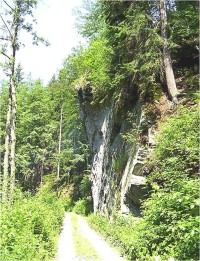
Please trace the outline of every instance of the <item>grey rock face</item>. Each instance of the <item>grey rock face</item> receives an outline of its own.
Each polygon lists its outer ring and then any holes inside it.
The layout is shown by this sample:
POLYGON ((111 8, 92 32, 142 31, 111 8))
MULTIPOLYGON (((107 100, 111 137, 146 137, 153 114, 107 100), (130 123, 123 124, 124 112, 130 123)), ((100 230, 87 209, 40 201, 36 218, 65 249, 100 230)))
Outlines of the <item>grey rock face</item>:
POLYGON ((129 166, 129 161, 127 164, 127 168, 124 173, 122 180, 126 179, 126 187, 125 185, 124 187, 122 182, 121 204, 121 212, 124 214, 129 214, 131 211, 134 216, 139 216, 141 215, 140 210, 141 205, 141 201, 147 193, 148 189, 146 185, 146 180, 144 176, 142 176, 144 171, 144 165, 146 160, 148 160, 150 154, 155 146, 155 131, 152 127, 148 132, 148 141, 149 141, 146 147, 142 146, 137 149, 137 152, 130 155, 131 169, 129 166))
POLYGON ((109 156, 110 139, 113 123, 113 106, 111 102, 110 106, 105 107, 97 105, 94 106, 90 104, 90 101, 82 98, 79 93, 80 115, 85 127, 86 132, 91 151, 93 156, 92 161, 92 173, 91 177, 92 185, 92 191, 94 207, 94 212, 99 210, 105 212, 109 209, 108 206, 110 204, 111 192, 110 186, 112 177, 111 177, 110 154, 109 156))
POLYGON ((147 192, 146 184, 146 180, 145 177, 133 175, 131 175, 131 179, 129 188, 126 193, 125 198, 125 204, 129 210, 131 212, 135 215, 133 216, 140 216, 140 207, 141 203, 140 200, 144 197, 147 192))
MULTIPOLYGON (((105 106, 97 105, 91 105, 91 101, 92 97, 91 90, 83 92, 80 87, 78 91, 79 97, 79 105, 81 118, 84 124, 86 133, 90 147, 91 152, 93 156, 92 159, 91 178, 92 184, 92 191, 94 207, 94 212, 100 211, 109 215, 111 214, 113 208, 120 204, 122 214, 131 212, 138 217, 140 214, 140 199, 144 196, 146 184, 145 178, 141 176, 144 163, 144 159, 148 156, 150 149, 143 148, 136 142, 129 144, 123 139, 121 134, 127 133, 127 124, 126 119, 121 119, 121 122, 117 122, 112 102, 105 106)), ((135 112, 135 126, 139 127, 145 119, 140 103, 137 103, 134 108, 135 112)), ((151 134, 151 143, 154 143, 153 136, 151 134)))

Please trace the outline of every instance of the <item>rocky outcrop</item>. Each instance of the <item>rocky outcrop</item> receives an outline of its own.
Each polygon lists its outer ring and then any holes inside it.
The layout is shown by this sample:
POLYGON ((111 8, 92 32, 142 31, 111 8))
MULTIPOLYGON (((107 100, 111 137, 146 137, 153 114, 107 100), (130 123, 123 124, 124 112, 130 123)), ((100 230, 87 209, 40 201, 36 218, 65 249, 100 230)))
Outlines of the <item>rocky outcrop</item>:
POLYGON ((126 192, 124 200, 124 204, 126 207, 125 212, 122 213, 125 214, 129 214, 130 212, 133 213, 134 216, 140 216, 140 210, 141 202, 140 202, 146 194, 147 192, 146 181, 145 177, 134 175, 132 173, 129 187, 129 188, 126 192))
MULTIPOLYGON (((140 215, 140 200, 146 192, 144 188, 146 187, 145 178, 141 176, 143 175, 142 168, 144 163, 144 159, 148 156, 150 150, 150 146, 146 147, 142 147, 136 142, 129 143, 123 137, 130 127, 126 119, 115 115, 114 108, 114 104, 111 102, 105 106, 99 105, 100 104, 91 105, 92 95, 89 84, 86 89, 78 88, 80 115, 85 127, 86 132, 92 155, 92 166, 91 170, 92 192, 94 207, 94 212, 100 211, 109 215, 111 214, 113 209, 120 206, 122 214, 132 212, 136 216, 140 215)), ((146 120, 140 103, 139 102, 133 107, 134 124, 137 128, 146 120)), ((148 133, 148 146, 152 142, 148 133)))
POLYGON ((85 94, 85 89, 84 91, 79 87, 79 98, 80 112, 81 118, 84 124, 86 133, 90 147, 92 155, 92 168, 91 170, 92 192, 94 208, 94 212, 99 210, 104 212, 108 212, 109 206, 111 202, 111 194, 112 190, 110 188, 112 181, 109 150, 108 149, 110 146, 110 140, 113 124, 114 119, 113 112, 113 107, 112 102, 109 106, 91 105, 89 97, 91 96, 90 93, 85 94))
POLYGON ((146 179, 144 175, 148 174, 149 170, 145 166, 146 161, 148 161, 151 153, 155 146, 155 134, 156 134, 154 126, 148 129, 147 136, 147 142, 145 146, 138 146, 137 151, 134 151, 131 153, 124 172, 121 183, 121 214, 129 214, 130 212, 135 216, 141 216, 141 202, 147 194, 148 190, 146 182, 146 179))

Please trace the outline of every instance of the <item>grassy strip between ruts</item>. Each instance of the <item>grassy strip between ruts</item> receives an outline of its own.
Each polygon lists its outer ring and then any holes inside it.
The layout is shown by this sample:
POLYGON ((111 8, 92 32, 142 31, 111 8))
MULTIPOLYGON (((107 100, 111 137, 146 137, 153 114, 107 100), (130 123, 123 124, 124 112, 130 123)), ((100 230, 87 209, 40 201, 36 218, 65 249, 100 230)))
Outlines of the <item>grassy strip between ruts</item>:
POLYGON ((98 254, 88 239, 83 236, 82 233, 81 229, 78 222, 78 217, 74 214, 72 214, 72 219, 71 217, 73 232, 73 239, 75 250, 78 256, 83 258, 89 261, 90 260, 100 260, 100 258, 98 254))

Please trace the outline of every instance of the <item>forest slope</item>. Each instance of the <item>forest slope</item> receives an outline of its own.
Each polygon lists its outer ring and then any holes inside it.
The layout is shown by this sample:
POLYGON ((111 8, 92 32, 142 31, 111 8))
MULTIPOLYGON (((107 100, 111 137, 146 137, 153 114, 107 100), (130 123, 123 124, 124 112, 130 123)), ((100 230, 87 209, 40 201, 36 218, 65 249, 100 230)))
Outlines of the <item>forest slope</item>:
MULTIPOLYGON (((114 242, 121 246, 130 260, 154 260, 157 255, 164 261, 171 256, 181 260, 198 260, 198 226, 199 222, 198 211, 198 123, 199 119, 197 102, 199 55, 199 1, 162 0, 156 1, 86 1, 85 12, 78 12, 77 25, 79 32, 88 40, 85 46, 77 46, 67 58, 57 76, 52 77, 48 85, 44 86, 40 80, 25 79, 22 68, 7 75, 13 79, 2 82, 0 102, 1 106, 0 139, 6 143, 1 142, 1 183, 5 188, 0 190, 3 197, 2 208, 2 255, 5 260, 43 260, 53 257, 55 253, 55 240, 60 231, 64 210, 73 210, 80 214, 88 214, 94 211, 99 215, 91 215, 92 224, 99 230, 110 236, 114 242), (120 214, 130 214, 130 218, 123 218, 120 214), (9 117, 12 106, 12 125, 9 117), (12 144, 12 151, 8 156, 8 152, 12 144), (139 193, 133 194, 140 187, 139 193), (173 82, 173 91, 170 83, 173 82)), ((33 5, 36 1, 15 1, 20 7, 20 3, 33 5)))

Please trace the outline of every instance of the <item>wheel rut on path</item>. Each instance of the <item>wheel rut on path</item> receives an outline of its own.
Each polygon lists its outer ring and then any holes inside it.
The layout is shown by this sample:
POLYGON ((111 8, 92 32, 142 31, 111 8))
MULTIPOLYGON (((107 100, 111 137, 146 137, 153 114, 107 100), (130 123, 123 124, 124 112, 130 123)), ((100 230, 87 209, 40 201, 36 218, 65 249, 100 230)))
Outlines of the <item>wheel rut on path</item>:
POLYGON ((74 214, 68 213, 65 214, 65 215, 62 229, 58 243, 58 252, 56 256, 55 261, 124 261, 127 259, 122 258, 118 252, 114 249, 109 246, 101 237, 97 232, 90 228, 85 219, 80 216, 76 215, 78 219, 78 232, 80 232, 80 237, 84 237, 85 239, 91 243, 91 245, 95 250, 98 255, 98 257, 94 257, 80 256, 76 253, 75 244, 73 236, 73 228, 71 219, 74 214))

